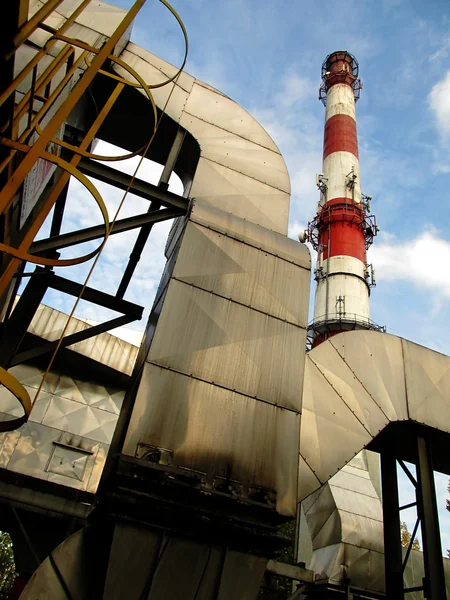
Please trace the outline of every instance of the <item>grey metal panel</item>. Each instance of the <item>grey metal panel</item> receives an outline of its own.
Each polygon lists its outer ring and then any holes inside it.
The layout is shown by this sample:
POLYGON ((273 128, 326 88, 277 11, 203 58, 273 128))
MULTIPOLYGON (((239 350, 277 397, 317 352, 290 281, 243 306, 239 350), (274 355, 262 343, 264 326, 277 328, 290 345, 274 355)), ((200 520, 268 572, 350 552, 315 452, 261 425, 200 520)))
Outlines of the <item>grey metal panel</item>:
MULTIPOLYGON (((201 82, 195 82, 186 107, 186 112, 208 123, 211 123, 224 130, 230 132, 243 139, 249 140, 279 154, 279 149, 269 135, 256 120, 256 119, 235 102, 222 94, 218 94, 216 90, 209 88, 205 88, 201 82)), ((289 192, 289 187, 285 190, 289 192)))
POLYGON ((327 581, 334 578, 335 581, 339 582, 340 580, 341 565, 345 565, 344 550, 344 544, 336 544, 320 548, 314 551, 310 565, 308 567, 316 573, 316 582, 327 581))
MULTIPOLYGON (((201 153, 191 190, 191 197, 205 198, 208 202, 229 212, 281 233, 287 234, 290 184, 287 169, 277 147, 259 123, 240 106, 215 89, 197 82, 188 76, 182 74, 170 102, 165 106, 171 86, 155 90, 155 100, 158 107, 166 110, 169 116, 193 134, 199 144, 201 153), (226 150, 227 144, 231 151, 226 150)), ((175 76, 176 68, 133 44, 129 44, 121 56, 141 73, 144 79, 161 81, 166 75, 175 76)), ((115 66, 116 71, 123 73, 120 67, 115 66)))
POLYGON ((408 418, 405 390, 404 369, 401 345, 401 339, 391 335, 364 331, 354 331, 330 338, 330 343, 334 346, 362 384, 390 420, 400 420, 408 418))
POLYGON ((342 535, 341 526, 341 519, 342 515, 335 509, 328 514, 326 519, 312 539, 312 543, 313 551, 328 546, 341 542, 342 535))
MULTIPOLYGON (((197 139, 202 139, 201 148, 203 157, 239 172, 243 171, 245 174, 284 192, 290 193, 289 180, 286 176, 286 170, 284 161, 278 150, 274 151, 243 137, 231 133, 211 123, 199 118, 185 111, 180 120, 180 125, 186 129, 197 139), (242 168, 245 163, 245 170, 242 168)), ((191 103, 192 97, 198 89, 202 90, 202 95, 210 93, 195 85, 194 90, 189 97, 187 107, 191 103)), ((224 102, 231 102, 228 98, 222 98, 224 102)), ((214 114, 215 121, 220 111, 214 114)))
MULTIPOLYGON (((16 77, 33 58, 37 54, 38 50, 30 46, 24 44, 20 47, 20 51, 15 54, 14 69, 14 76, 16 77)), ((18 92, 27 93, 31 86, 32 74, 31 71, 17 87, 18 92)), ((37 67, 37 77, 39 77, 49 65, 53 59, 52 57, 47 55, 40 60, 37 67)))
POLYGON ((302 493, 307 496, 309 490, 312 492, 318 488, 321 484, 317 477, 306 462, 302 455, 300 453, 299 458, 299 486, 302 490, 302 493))
MULTIPOLYGON (((370 477, 369 472, 365 469, 360 468, 356 467, 353 466, 353 460, 351 460, 346 466, 332 477, 339 477, 340 474, 343 469, 348 473, 355 476, 362 478, 369 481, 370 477)), ((358 457, 362 453, 360 453, 356 456, 358 457)))
POLYGON ((303 505, 310 534, 312 541, 317 536, 331 515, 335 510, 335 503, 329 486, 325 486, 317 492, 312 503, 302 503, 303 505))
POLYGON ((295 562, 299 563, 302 562, 306 565, 311 563, 313 552, 311 539, 307 525, 305 513, 302 505, 299 506, 298 517, 299 529, 297 533, 297 544, 296 553, 294 556, 295 562))
MULTIPOLYGON (((0 435, 0 466, 6 468, 64 485, 92 492, 96 491, 123 398, 124 392, 112 387, 106 387, 92 382, 74 379, 50 370, 43 388, 33 406, 28 423, 15 432, 0 435), (66 445, 58 450, 55 441, 66 445)), ((43 371, 33 366, 23 364, 12 368, 11 371, 25 387, 33 399, 42 379, 43 371)), ((4 412, 0 413, 0 420, 6 420, 22 410, 3 388, 0 392, 0 406, 4 412)))
POLYGON ((404 355, 407 392, 409 415, 411 419, 450 433, 450 404, 449 400, 450 380, 450 358, 447 356, 402 339, 404 355))
MULTIPOLYGON (((359 450, 369 443, 372 437, 317 368, 311 360, 312 352, 307 355, 305 368, 300 451, 321 482, 325 482, 344 464, 356 454, 355 450, 359 450)), ((300 499, 304 496, 304 492, 300 489, 300 499)))
MULTIPOLYGON (((129 42, 121 56, 127 63, 136 68, 147 83, 158 83, 175 76, 179 69, 179 67, 173 65, 161 58, 133 43, 129 42), (159 71, 159 78, 155 81, 144 78, 147 74, 145 69, 149 69, 149 73, 155 70, 159 71)), ((183 71, 177 80, 178 85, 187 92, 191 92, 193 86, 195 81, 194 77, 183 71)))
POLYGON ((311 269, 311 257, 307 246, 270 230, 261 227, 250 221, 246 220, 213 206, 209 202, 195 198, 192 204, 190 219, 195 222, 227 235, 257 248, 271 253, 306 269, 311 269))
POLYGON ((115 525, 103 597, 106 600, 121 600, 125 598, 129 600, 139 600, 146 585, 151 571, 157 559, 163 536, 162 532, 156 532, 146 529, 140 529, 120 522, 115 525))
MULTIPOLYGON (((127 13, 127 9, 118 7, 98 0, 88 5, 77 18, 76 22, 87 27, 95 30, 108 37, 111 36, 127 13)), ((78 0, 65 0, 57 9, 58 12, 67 18, 81 2, 78 0)))
POLYGON ((283 234, 287 234, 287 225, 289 210, 289 193, 281 191, 248 176, 243 172, 236 171, 209 160, 201 156, 197 167, 196 174, 191 190, 191 196, 205 200, 214 206, 220 206, 222 210, 246 219, 266 228, 283 234))
POLYGON ((383 593, 385 588, 384 581, 384 554, 347 544, 344 544, 344 564, 348 565, 348 575, 353 585, 375 592, 383 593))
POLYGON ((187 226, 183 239, 182 248, 172 276, 188 283, 298 325, 304 327, 307 320, 307 300, 304 290, 308 287, 309 279, 308 271, 284 260, 279 259, 271 254, 207 228, 190 222, 187 226))
POLYGON ((72 435, 28 420, 20 429, 0 436, 0 466, 9 470, 54 482, 62 485, 95 492, 98 485, 100 476, 106 457, 108 446, 94 440, 72 435))
POLYGON ((309 356, 311 360, 329 383, 332 388, 343 400, 355 416, 371 434, 373 438, 389 423, 389 419, 376 404, 360 382, 355 377, 348 365, 343 361, 341 357, 331 345, 321 345, 320 352, 309 356))
MULTIPOLYGON (((176 122, 180 122, 181 117, 188 98, 189 93, 180 86, 174 83, 170 83, 166 85, 151 90, 152 95, 155 102, 159 107, 165 107, 165 113, 176 122)), ((129 52, 125 51, 120 57, 138 73, 147 84, 153 85, 161 82, 167 79, 160 71, 129 52)), ((114 65, 115 72, 125 79, 133 83, 138 83, 131 73, 119 65, 114 65)), ((145 91, 139 90, 145 95, 145 91)))
POLYGON ((382 511, 378 496, 371 496, 359 493, 354 493, 353 491, 335 486, 330 486, 332 489, 332 493, 335 504, 338 509, 342 509, 353 514, 364 516, 375 520, 382 521, 382 511))
POLYGON ((215 476, 226 476, 240 481, 277 490, 277 511, 291 516, 295 514, 298 464, 294 449, 298 448, 299 426, 299 415, 213 385, 147 363, 144 368, 142 378, 124 447, 124 453, 134 457, 139 442, 163 447, 173 451, 173 464, 206 473, 209 481, 215 476))
POLYGON ((65 375, 61 375, 54 393, 55 395, 84 404, 118 415, 123 401, 124 391, 111 386, 107 387, 93 382, 80 379, 75 379, 65 375))
MULTIPOLYGON (((382 553, 384 552, 383 525, 382 521, 359 515, 346 511, 336 510, 339 514, 340 520, 339 541, 382 553)), ((329 543, 333 543, 332 539, 329 543)))
POLYGON ((21 435, 9 462, 7 469, 42 479, 48 479, 48 474, 46 468, 54 448, 53 442, 58 440, 61 432, 30 421, 21 427, 21 435))
POLYGON ((198 592, 202 583, 202 575, 208 567, 209 549, 208 545, 191 540, 172 537, 168 541, 165 551, 160 553, 158 567, 155 571, 152 580, 151 590, 146 598, 150 600, 164 600, 177 597, 180 593, 180 579, 183 583, 182 597, 186 600, 198 600, 198 592))
POLYGON ((117 422, 117 415, 63 398, 55 396, 51 400, 43 421, 45 425, 102 442, 108 443, 111 439, 113 433, 117 422))
MULTIPOLYGON (((378 495, 369 478, 366 471, 367 478, 360 475, 356 475, 350 471, 348 466, 345 466, 337 473, 333 477, 330 481, 333 487, 339 487, 346 490, 370 496, 373 498, 378 499, 378 495)), ((360 468, 357 470, 363 472, 360 468)))
POLYGON ((229 388, 293 410, 301 411, 301 389, 303 373, 303 360, 306 337, 306 330, 284 322, 173 279, 169 285, 165 302, 150 350, 148 360, 229 388))

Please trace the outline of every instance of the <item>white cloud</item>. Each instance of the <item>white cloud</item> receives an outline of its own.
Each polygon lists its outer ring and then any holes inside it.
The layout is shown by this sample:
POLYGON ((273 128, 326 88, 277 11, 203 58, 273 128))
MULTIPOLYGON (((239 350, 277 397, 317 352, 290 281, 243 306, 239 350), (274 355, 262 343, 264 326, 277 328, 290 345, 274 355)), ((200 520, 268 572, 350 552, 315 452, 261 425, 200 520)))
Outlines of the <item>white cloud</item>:
POLYGON ((433 87, 428 97, 428 102, 430 107, 434 114, 439 130, 447 134, 450 134, 450 71, 448 71, 444 77, 437 83, 433 87))
POLYGON ((447 58, 448 55, 450 51, 450 35, 448 35, 444 37, 444 38, 441 45, 435 53, 430 57, 430 61, 435 62, 440 61, 446 58, 447 58))
POLYGON ((411 282, 422 290, 437 291, 440 298, 450 298, 450 273, 448 267, 450 263, 450 241, 442 238, 436 230, 430 228, 419 235, 414 239, 400 242, 394 241, 392 237, 381 243, 376 244, 370 251, 370 259, 377 271, 378 280, 399 280, 411 282))

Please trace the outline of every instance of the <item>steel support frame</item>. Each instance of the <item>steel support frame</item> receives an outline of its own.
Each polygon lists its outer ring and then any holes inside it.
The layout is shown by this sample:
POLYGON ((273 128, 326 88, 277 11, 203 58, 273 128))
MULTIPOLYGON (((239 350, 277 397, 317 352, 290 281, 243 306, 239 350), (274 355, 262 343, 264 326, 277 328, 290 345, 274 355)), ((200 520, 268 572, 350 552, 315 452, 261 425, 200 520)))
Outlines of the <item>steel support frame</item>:
POLYGON ((407 593, 423 590, 424 596, 427 600, 442 600, 446 598, 446 590, 436 495, 430 442, 422 435, 415 435, 417 447, 416 467, 417 471, 417 482, 402 460, 396 458, 394 453, 387 448, 381 455, 381 468, 385 569, 386 599, 391 600, 401 600, 408 597, 407 593), (410 588, 404 588, 403 575, 413 544, 420 520, 421 525, 423 548, 424 574, 423 585, 410 588), (400 530, 400 510, 417 505, 418 518, 404 559, 402 557, 402 550, 400 530), (399 502, 397 473, 397 460, 414 487, 416 492, 416 502, 400 507, 399 502))
POLYGON ((0 346, 0 365, 6 368, 12 367, 40 356, 53 352, 58 345, 59 341, 47 342, 19 353, 18 351, 29 326, 44 296, 48 289, 58 290, 64 293, 90 302, 111 310, 122 313, 122 315, 84 330, 65 336, 61 342, 60 347, 67 347, 113 329, 142 318, 143 307, 92 288, 88 287, 83 288, 82 284, 57 276, 54 272, 38 267, 32 275, 9 319, 3 325, 0 346))
MULTIPOLYGON (((81 298, 112 310, 122 312, 122 316, 65 337, 60 344, 63 348, 141 318, 143 310, 141 306, 122 300, 154 223, 180 216, 186 213, 189 200, 167 191, 169 178, 174 168, 186 133, 180 128, 174 142, 158 186, 154 186, 146 182, 89 159, 76 155, 68 160, 83 173, 149 200, 150 205, 147 213, 116 221, 110 233, 114 234, 139 228, 141 229, 115 297, 109 295, 55 275, 50 267, 38 268, 30 274, 30 279, 15 308, 1 326, 1 366, 10 367, 53 351, 58 342, 47 342, 18 354, 18 351, 33 317, 47 290, 52 288, 76 297, 82 293, 81 298)), ((39 142, 32 147, 17 167, 13 176, 0 193, 4 208, 8 206, 14 190, 18 188, 24 175, 37 158, 39 146, 43 145, 43 138, 50 138, 58 126, 89 84, 118 39, 146 0, 136 0, 132 8, 104 46, 99 50, 89 68, 70 96, 58 110, 39 138, 39 142)), ((60 235, 69 178, 68 173, 59 174, 41 212, 45 217, 51 207, 56 204, 49 238, 32 244, 29 252, 53 258, 57 256, 60 249, 103 237, 105 233, 104 225, 60 235)), ((31 21, 26 21, 26 14, 18 23, 19 31, 9 45, 2 48, 4 55, 18 47, 36 27, 43 27, 42 21, 62 0, 51 0, 31 21)), ((107 113, 122 89, 123 84, 119 84, 86 134, 80 148, 86 150, 107 113)), ((19 81, 30 72, 35 72, 37 63, 55 42, 57 38, 52 38, 48 44, 15 80, 19 81)), ((58 33, 64 32, 91 0, 83 0, 81 4, 58 33)), ((14 84, 8 80, 2 85, 0 103, 11 97, 14 84)), ((8 270, 2 275, 5 282, 15 276, 13 269, 21 265, 19 260, 12 258, 8 270)), ((57 63, 64 61, 73 50, 66 48, 54 59, 57 63)), ((21 281, 21 273, 16 281, 21 281)))
POLYGON ((440 534, 432 460, 431 446, 428 440, 419 435, 417 439, 417 470, 418 510, 422 525, 422 533, 425 579, 424 584, 424 595, 427 600, 441 600, 446 598, 446 591, 440 534))
POLYGON ((394 456, 387 452, 381 454, 381 470, 382 492, 384 547, 385 573, 386 598, 401 600, 404 596, 402 554, 402 550, 400 532, 400 512, 398 486, 396 460, 394 456))

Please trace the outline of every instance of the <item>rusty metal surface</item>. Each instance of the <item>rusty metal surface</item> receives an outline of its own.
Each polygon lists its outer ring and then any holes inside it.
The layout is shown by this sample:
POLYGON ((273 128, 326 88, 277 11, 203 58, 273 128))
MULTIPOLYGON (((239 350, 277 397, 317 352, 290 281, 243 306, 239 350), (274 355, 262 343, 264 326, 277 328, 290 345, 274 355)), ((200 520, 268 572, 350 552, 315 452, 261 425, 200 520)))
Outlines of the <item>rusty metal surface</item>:
POLYGON ((294 515, 298 475, 298 441, 300 422, 309 281, 309 253, 305 247, 282 236, 197 200, 177 241, 173 270, 166 269, 167 291, 145 365, 124 447, 125 454, 135 456, 141 443, 164 448, 173 452, 173 466, 193 469, 204 474, 205 486, 213 485, 215 477, 231 477, 248 495, 250 486, 266 488, 276 499, 276 510, 285 515, 294 515))
POLYGON ((172 465, 191 469, 204 474, 206 485, 212 486, 214 477, 229 477, 245 486, 256 485, 276 491, 277 510, 283 514, 294 516, 297 480, 297 459, 293 452, 298 444, 300 416, 294 413, 197 379, 147 363, 144 368, 143 376, 123 451, 126 455, 135 456, 140 443, 166 448, 173 452, 172 465))

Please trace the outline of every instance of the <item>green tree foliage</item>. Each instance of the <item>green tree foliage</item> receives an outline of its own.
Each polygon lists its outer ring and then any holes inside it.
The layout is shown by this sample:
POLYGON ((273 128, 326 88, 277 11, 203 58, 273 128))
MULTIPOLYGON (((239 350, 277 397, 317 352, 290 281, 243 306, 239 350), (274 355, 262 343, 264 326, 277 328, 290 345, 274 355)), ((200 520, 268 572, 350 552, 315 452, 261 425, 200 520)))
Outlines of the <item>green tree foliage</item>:
POLYGON ((0 532, 0 598, 7 598, 8 594, 12 587, 15 579, 17 575, 15 567, 13 548, 11 539, 8 533, 0 532))
MULTIPOLYGON (((408 548, 411 538, 411 534, 409 531, 405 522, 401 522, 400 528, 401 534, 401 543, 403 547, 408 548)), ((415 550, 420 550, 420 544, 417 538, 415 538, 412 545, 412 549, 415 550)))
MULTIPOLYGON (((257 600, 285 600, 291 596, 292 592, 292 581, 282 577, 269 577, 266 582, 268 584, 261 589, 257 600)), ((275 560, 288 564, 294 564, 294 547, 295 535, 296 519, 292 519, 279 528, 278 533, 290 540, 290 544, 275 557, 275 560)))
MULTIPOLYGON (((446 508, 450 513, 450 502, 447 498, 446 503, 446 508)), ((450 557, 450 549, 447 549, 447 555, 449 559, 450 557)), ((450 494, 450 479, 447 488, 447 489, 450 494)))

